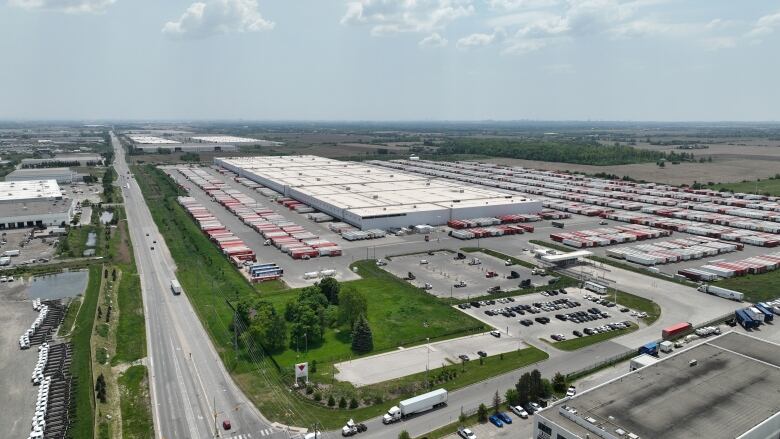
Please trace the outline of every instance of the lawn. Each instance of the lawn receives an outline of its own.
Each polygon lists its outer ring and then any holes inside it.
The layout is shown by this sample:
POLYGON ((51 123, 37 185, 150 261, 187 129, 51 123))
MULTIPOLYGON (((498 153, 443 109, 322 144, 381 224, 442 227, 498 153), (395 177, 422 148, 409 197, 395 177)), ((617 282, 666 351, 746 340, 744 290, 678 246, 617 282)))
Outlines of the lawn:
POLYGON ((153 437, 154 433, 152 421, 152 415, 150 407, 150 399, 147 390, 147 370, 145 366, 137 365, 129 368, 119 377, 118 382, 121 394, 122 436, 128 439, 143 439, 153 437))
POLYGON ((82 301, 81 297, 76 297, 71 299, 68 305, 68 309, 64 318, 58 330, 58 334, 60 337, 64 337, 68 335, 73 327, 77 314, 78 316, 79 311, 82 301))
POLYGON ((523 266, 532 269, 537 267, 533 264, 525 261, 493 250, 482 248, 469 247, 460 248, 462 251, 470 253, 477 252, 481 252, 494 257, 498 258, 502 260, 510 260, 513 264, 523 266))
POLYGON ((76 319, 76 323, 71 335, 71 340, 73 344, 73 360, 71 368, 72 373, 77 379, 77 385, 75 391, 76 410, 75 417, 70 431, 71 437, 84 438, 92 437, 94 429, 94 406, 93 381, 91 369, 91 338, 101 280, 102 266, 90 266, 88 286, 85 292, 81 309, 76 319))
POLYGON ((545 339, 541 339, 554 347, 561 350, 568 351, 573 351, 623 335, 634 331, 638 329, 637 324, 631 324, 630 328, 621 329, 613 331, 575 338, 573 338, 558 342, 550 342, 545 339))
POLYGON ((731 278, 718 281, 716 285, 720 287, 736 290, 745 294, 745 300, 752 303, 764 301, 773 300, 780 297, 780 270, 776 270, 768 273, 731 278))
POLYGON ((737 183, 719 183, 709 187, 712 189, 717 190, 723 189, 734 192, 755 193, 766 195, 776 196, 780 195, 780 174, 772 178, 754 181, 745 181, 737 183))
MULTIPOLYGON (((485 327, 481 322, 447 305, 435 297, 426 293, 376 266, 372 261, 359 261, 352 265, 364 279, 342 283, 344 288, 349 286, 364 293, 368 300, 368 319, 372 329, 375 349, 371 354, 395 348, 399 346, 408 346, 423 342, 428 338, 435 340, 484 331, 485 327)), ((351 351, 350 334, 348 330, 337 331, 329 328, 325 334, 325 342, 317 346, 308 346, 309 350, 306 354, 297 355, 294 349, 288 349, 274 358, 282 367, 294 365, 302 360, 309 361, 316 359, 319 363, 337 361, 356 356, 351 351)), ((278 310, 283 314, 285 302, 296 298, 299 290, 290 290, 282 294, 275 294, 268 297, 278 310)), ((304 346, 300 346, 300 350, 304 351, 304 346)))
POLYGON ((564 253, 568 253, 576 251, 576 249, 559 244, 540 240, 533 239, 528 241, 529 243, 549 248, 560 251, 564 253))
POLYGON ((112 360, 113 365, 137 360, 146 356, 146 344, 145 323, 140 281, 134 264, 128 264, 123 270, 117 292, 117 299, 119 310, 119 318, 116 335, 116 352, 112 360))
MULTIPOLYGON (((611 309, 616 310, 621 307, 626 307, 630 309, 647 313, 649 316, 642 320, 648 325, 652 324, 661 316, 661 309, 659 305, 653 301, 645 298, 618 290, 617 293, 617 300, 618 306, 611 309)), ((613 299, 615 295, 612 291, 606 298, 613 299)))

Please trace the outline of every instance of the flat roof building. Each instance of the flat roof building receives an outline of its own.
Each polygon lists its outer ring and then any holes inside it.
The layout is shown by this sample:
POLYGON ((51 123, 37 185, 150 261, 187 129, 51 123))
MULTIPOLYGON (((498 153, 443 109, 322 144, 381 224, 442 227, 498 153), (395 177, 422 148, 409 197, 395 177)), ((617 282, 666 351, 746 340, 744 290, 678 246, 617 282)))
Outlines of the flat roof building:
POLYGON ((38 180, 36 181, 22 181, 0 182, 0 229, 49 226, 58 226, 64 223, 68 224, 73 215, 73 202, 69 199, 63 199, 62 193, 56 180, 38 180))
POLYGON ((74 153, 70 154, 58 154, 54 157, 46 158, 34 158, 22 159, 21 162, 22 168, 31 167, 55 163, 60 163, 65 164, 68 166, 92 166, 102 164, 103 159, 99 154, 87 153, 74 153))
POLYGON ((495 191, 356 162, 346 162, 314 156, 269 156, 261 157, 215 158, 216 164, 267 187, 362 229, 405 227, 424 224, 441 225, 452 219, 463 219, 501 215, 535 213, 543 209, 540 201, 495 191))
POLYGON ((77 179, 77 174, 73 172, 68 168, 64 167, 59 167, 55 168, 37 168, 17 169, 8 174, 5 178, 6 182, 17 181, 55 180, 58 183, 63 183, 68 184, 77 179))
POLYGON ((570 398, 565 398, 534 415, 534 439, 657 439, 713 439, 717 438, 758 439, 776 439, 780 433, 780 345, 735 332, 730 332, 672 355, 570 398))

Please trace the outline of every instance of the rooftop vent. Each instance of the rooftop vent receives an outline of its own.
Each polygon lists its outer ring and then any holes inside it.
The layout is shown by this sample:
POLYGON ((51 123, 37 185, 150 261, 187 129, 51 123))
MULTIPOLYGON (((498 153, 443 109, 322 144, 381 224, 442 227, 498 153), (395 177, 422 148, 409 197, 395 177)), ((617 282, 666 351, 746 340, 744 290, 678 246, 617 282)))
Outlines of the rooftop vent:
POLYGON ((696 359, 691 359, 689 363, 689 367, 693 367, 697 365, 698 363, 696 359))

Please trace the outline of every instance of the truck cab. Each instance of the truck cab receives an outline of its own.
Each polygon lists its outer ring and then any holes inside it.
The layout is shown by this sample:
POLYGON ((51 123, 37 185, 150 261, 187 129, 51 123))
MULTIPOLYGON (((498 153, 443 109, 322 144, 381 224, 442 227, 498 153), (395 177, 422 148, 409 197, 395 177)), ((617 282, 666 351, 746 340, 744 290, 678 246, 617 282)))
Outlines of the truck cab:
POLYGON ((401 409, 397 406, 392 406, 384 416, 382 420, 384 424, 389 424, 396 421, 400 420, 402 416, 401 409))

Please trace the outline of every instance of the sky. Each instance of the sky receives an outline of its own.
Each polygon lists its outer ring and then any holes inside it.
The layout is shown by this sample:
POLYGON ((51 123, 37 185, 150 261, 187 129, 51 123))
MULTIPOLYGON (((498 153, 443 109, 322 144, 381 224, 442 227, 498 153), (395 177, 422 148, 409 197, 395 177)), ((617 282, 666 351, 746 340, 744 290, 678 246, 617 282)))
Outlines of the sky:
POLYGON ((0 119, 281 120, 587 120, 644 121, 780 121, 780 1, 685 0, 200 0, 0 0, 0 119))

